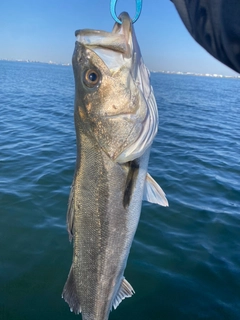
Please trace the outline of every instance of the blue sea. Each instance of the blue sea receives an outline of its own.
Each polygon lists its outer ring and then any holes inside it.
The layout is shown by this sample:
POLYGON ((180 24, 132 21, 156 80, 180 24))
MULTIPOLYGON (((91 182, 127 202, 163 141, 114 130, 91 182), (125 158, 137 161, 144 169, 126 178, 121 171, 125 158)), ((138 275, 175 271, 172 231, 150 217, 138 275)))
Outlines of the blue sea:
MULTIPOLYGON (((240 319, 240 80, 174 75, 153 73, 152 80, 160 115, 159 130, 152 147, 149 171, 166 193, 170 207, 166 208, 144 202, 140 222, 131 250, 125 276, 137 292, 132 298, 124 300, 117 309, 110 314, 110 320, 194 320, 198 319, 227 320, 240 319)), ((74 171, 76 152, 73 115, 74 87, 72 67, 43 64, 0 61, 0 261, 0 320, 65 320, 82 319, 69 311, 69 307, 60 296, 71 264, 72 246, 69 242, 66 227, 67 202, 74 171)))

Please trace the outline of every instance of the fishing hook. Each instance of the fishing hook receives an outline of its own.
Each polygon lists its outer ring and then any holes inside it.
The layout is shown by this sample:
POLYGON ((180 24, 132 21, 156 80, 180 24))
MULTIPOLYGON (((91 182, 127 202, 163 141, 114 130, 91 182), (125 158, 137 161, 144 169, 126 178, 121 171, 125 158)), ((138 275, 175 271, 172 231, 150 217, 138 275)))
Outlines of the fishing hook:
MULTIPOLYGON (((122 24, 122 23, 118 18, 116 14, 116 5, 118 0, 111 0, 110 7, 111 14, 113 18, 117 23, 122 24)), ((138 19, 140 16, 142 8, 142 0, 136 0, 136 13, 134 19, 133 18, 132 23, 135 23, 138 19)))

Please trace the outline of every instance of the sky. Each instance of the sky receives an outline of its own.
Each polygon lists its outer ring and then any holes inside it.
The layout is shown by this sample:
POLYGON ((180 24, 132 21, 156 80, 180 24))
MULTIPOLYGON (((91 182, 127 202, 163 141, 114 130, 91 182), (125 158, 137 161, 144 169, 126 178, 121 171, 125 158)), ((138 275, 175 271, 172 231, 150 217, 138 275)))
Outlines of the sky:
MULTIPOLYGON (((97 29, 111 31, 114 21, 110 14, 110 0, 0 0, 0 59, 13 59, 32 60, 45 62, 70 63, 75 43, 74 31, 78 29, 97 29)), ((219 74, 226 75, 240 75, 219 62, 204 50, 189 34, 181 20, 174 6, 170 0, 143 0, 143 8, 140 18, 134 25, 137 37, 145 63, 150 70, 179 71, 186 72, 219 74)), ((118 0, 117 7, 118 15, 123 11, 128 11, 131 17, 135 16, 135 0, 118 0)))

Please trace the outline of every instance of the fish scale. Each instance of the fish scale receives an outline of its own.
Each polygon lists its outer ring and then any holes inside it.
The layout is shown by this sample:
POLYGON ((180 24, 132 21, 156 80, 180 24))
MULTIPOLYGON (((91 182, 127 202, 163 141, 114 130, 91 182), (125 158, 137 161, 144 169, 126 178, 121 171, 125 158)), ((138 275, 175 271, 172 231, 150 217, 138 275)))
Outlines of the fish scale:
POLYGON ((149 73, 143 63, 129 14, 124 13, 120 16, 123 25, 115 25, 111 33, 92 30, 82 30, 75 32, 78 38, 73 56, 73 65, 75 80, 75 107, 74 112, 77 146, 77 156, 75 173, 69 199, 67 222, 70 239, 73 238, 73 261, 62 296, 76 314, 82 312, 82 320, 107 320, 112 307, 116 308, 124 298, 133 296, 134 290, 124 277, 124 272, 135 232, 139 221, 143 196, 149 201, 167 205, 167 201, 163 192, 154 180, 147 174, 147 170, 151 144, 157 131, 157 108, 149 78, 149 73))

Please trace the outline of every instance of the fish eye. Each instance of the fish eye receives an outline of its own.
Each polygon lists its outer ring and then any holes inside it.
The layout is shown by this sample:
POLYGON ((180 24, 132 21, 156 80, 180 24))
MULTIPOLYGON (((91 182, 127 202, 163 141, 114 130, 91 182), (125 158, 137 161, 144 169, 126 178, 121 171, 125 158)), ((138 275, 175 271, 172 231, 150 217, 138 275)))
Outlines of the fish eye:
POLYGON ((97 70, 93 69, 90 69, 86 71, 84 75, 84 84, 89 87, 92 88, 99 84, 100 82, 100 74, 97 70))

